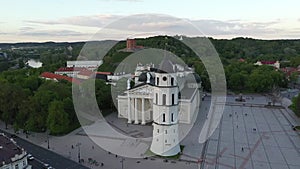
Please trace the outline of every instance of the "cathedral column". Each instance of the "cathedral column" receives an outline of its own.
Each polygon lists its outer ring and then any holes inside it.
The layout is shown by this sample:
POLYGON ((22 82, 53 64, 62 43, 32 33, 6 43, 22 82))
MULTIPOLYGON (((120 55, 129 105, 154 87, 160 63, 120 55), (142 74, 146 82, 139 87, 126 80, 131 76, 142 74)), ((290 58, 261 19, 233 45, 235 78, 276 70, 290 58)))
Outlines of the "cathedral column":
POLYGON ((128 95, 128 110, 127 114, 128 118, 127 116, 128 120, 128 123, 131 123, 131 100, 129 96, 129 92, 128 95))
POLYGON ((146 124, 145 119, 145 105, 144 101, 145 103, 145 98, 142 98, 142 123, 140 124, 145 125, 146 124))
POLYGON ((134 119, 134 124, 138 124, 138 111, 137 102, 137 98, 134 98, 134 115, 135 121, 134 119))

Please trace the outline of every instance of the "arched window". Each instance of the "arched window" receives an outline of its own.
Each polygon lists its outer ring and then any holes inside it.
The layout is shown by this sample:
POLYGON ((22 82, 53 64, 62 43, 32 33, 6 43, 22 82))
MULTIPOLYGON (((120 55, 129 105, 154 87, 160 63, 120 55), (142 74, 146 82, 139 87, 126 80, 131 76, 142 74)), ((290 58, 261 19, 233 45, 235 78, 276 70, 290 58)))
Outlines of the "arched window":
POLYGON ((158 104, 158 93, 156 93, 156 98, 155 101, 156 99, 156 104, 158 104))
POLYGON ((171 122, 174 122, 174 113, 172 113, 171 116, 171 122))
POLYGON ((163 102, 162 105, 166 105, 166 94, 163 94, 162 97, 163 102))
POLYGON ((157 77, 157 85, 159 85, 159 77, 157 77))
POLYGON ((175 85, 174 84, 174 78, 172 76, 171 81, 171 86, 175 85))
POLYGON ((176 95, 172 94, 172 105, 176 104, 175 103, 175 96, 176 95))
POLYGON ((163 114, 163 122, 165 122, 165 114, 163 114))

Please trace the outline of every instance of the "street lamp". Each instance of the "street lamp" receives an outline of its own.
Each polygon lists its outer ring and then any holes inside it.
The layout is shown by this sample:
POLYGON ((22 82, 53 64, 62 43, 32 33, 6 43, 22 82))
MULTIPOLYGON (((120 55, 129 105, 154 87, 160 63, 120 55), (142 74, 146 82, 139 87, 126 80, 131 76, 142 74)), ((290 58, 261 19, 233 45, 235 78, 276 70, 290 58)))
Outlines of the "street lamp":
POLYGON ((124 158, 121 158, 121 162, 120 160, 122 167, 122 169, 124 169, 124 164, 123 164, 125 160, 124 158))
POLYGON ((78 148, 78 163, 81 163, 80 158, 80 149, 81 143, 77 143, 76 145, 78 148))
POLYGON ((49 138, 49 132, 47 132, 47 148, 50 149, 49 138))
POLYGON ((200 160, 199 158, 197 162, 198 164, 198 169, 200 169, 202 161, 201 157, 200 160))

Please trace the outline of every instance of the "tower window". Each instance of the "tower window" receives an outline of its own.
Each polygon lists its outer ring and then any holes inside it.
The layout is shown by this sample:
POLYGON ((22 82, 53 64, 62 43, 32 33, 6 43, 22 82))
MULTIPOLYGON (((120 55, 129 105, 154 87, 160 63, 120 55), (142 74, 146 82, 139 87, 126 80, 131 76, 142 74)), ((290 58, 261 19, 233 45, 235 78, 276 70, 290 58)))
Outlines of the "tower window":
POLYGON ((159 133, 159 129, 157 129, 157 133, 159 133))
POLYGON ((159 85, 159 77, 157 77, 157 85, 159 85))
POLYGON ((158 104, 158 94, 156 92, 156 104, 158 104))
POLYGON ((176 104, 175 103, 175 97, 173 93, 172 95, 172 105, 176 104))
POLYGON ((165 130, 165 134, 167 134, 167 130, 165 130))
POLYGON ((171 116, 171 121, 174 122, 174 113, 172 113, 171 116))
POLYGON ((167 143, 167 140, 165 140, 165 143, 167 143))
POLYGON ((172 76, 171 81, 171 86, 175 85, 174 84, 174 78, 172 76))
POLYGON ((166 105, 166 94, 164 94, 162 95, 163 101, 162 105, 166 105))
POLYGON ((163 114, 163 122, 165 122, 165 114, 163 114))
POLYGON ((168 78, 164 76, 163 79, 163 81, 166 81, 167 79, 168 78))

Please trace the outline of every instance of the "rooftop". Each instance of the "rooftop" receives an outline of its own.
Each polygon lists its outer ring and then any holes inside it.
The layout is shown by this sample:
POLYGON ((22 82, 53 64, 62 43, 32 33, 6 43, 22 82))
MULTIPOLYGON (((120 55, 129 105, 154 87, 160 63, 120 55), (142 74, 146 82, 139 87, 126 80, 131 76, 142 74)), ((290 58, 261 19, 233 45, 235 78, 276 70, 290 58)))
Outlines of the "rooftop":
POLYGON ((49 72, 43 72, 40 76, 40 77, 53 79, 60 80, 66 80, 72 83, 79 84, 80 84, 80 81, 78 79, 69 77, 68 76, 64 76, 62 75, 56 74, 49 72))
POLYGON ((180 95, 180 99, 191 99, 196 89, 197 90, 196 88, 189 88, 185 87, 180 91, 181 97, 180 95))
POLYGON ((76 67, 62 67, 57 70, 55 71, 58 72, 64 72, 69 71, 67 72, 79 71, 88 70, 86 68, 76 67))
POLYGON ((89 70, 81 70, 78 74, 78 75, 87 76, 91 76, 94 72, 89 70))
POLYGON ((277 62, 275 61, 259 61, 263 64, 275 64, 277 62))
POLYGON ((12 163, 11 158, 15 157, 15 155, 21 155, 23 151, 22 150, 19 146, 16 145, 14 141, 9 138, 2 133, 0 133, 0 168, 3 164, 3 163, 7 164, 8 163, 12 163))
POLYGON ((107 75, 113 75, 113 73, 111 72, 96 72, 96 74, 107 75))

